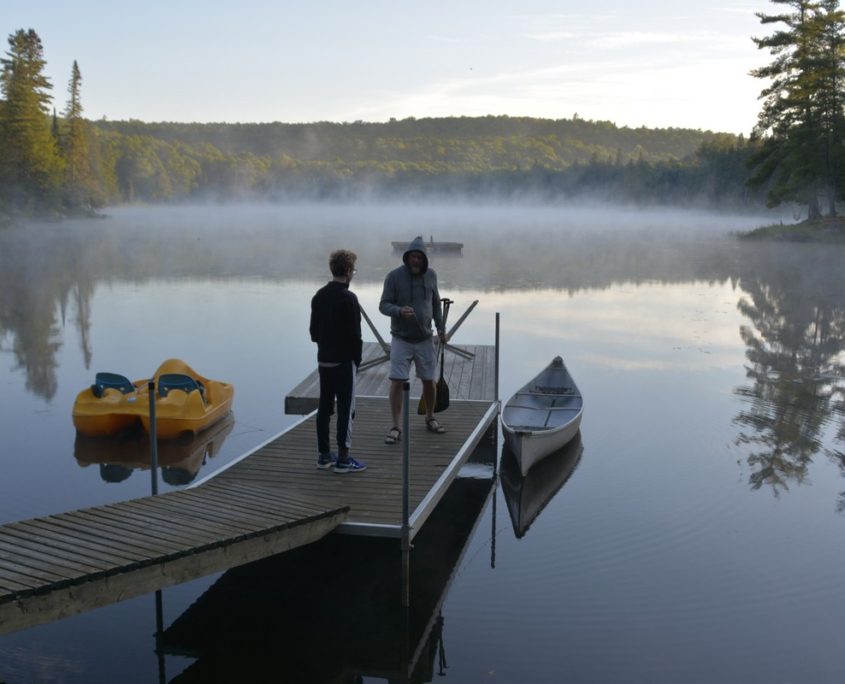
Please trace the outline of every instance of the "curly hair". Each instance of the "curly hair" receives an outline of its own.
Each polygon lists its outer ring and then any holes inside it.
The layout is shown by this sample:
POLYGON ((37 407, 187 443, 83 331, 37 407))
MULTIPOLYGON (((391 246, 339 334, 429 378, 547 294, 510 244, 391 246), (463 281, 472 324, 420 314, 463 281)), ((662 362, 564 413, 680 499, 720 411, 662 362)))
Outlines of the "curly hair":
POLYGON ((333 276, 345 276, 350 270, 354 269, 355 264, 358 256, 352 251, 342 249, 331 252, 329 263, 330 270, 333 276))

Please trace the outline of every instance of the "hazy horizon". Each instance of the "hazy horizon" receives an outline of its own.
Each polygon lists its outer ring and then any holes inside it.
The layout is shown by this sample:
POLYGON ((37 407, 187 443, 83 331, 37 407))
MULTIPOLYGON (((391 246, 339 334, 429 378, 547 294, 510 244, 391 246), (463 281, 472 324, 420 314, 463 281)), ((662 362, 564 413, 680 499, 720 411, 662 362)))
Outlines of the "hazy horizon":
POLYGON ((6 34, 32 27, 41 37, 57 110, 62 110, 72 62, 76 59, 83 75, 82 102, 87 118, 192 123, 341 122, 458 116, 502 115, 562 119, 577 115, 587 120, 612 122, 621 127, 680 128, 749 134, 756 120, 761 83, 748 74, 770 58, 757 50, 750 38, 766 34, 754 13, 770 8, 764 0, 727 0, 717 5, 700 0, 682 4, 659 0, 633 4, 606 0, 589 8, 567 1, 428 3, 424 6, 332 3, 315 7, 282 3, 270 6, 249 0, 234 6, 216 5, 198 12, 190 5, 152 1, 134 9, 130 26, 121 8, 96 0, 69 5, 53 2, 33 3, 11 0, 4 5, 6 34))

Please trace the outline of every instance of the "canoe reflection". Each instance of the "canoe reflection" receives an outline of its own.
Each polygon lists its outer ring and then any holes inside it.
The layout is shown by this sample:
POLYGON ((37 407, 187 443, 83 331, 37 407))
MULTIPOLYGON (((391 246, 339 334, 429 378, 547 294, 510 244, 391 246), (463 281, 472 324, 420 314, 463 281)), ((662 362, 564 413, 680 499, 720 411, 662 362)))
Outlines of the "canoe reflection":
MULTIPOLYGON (((92 437, 77 433, 74 444, 74 456, 81 467, 98 464, 101 478, 106 482, 115 483, 124 481, 136 470, 150 470, 150 446, 147 434, 141 428, 113 436, 92 437)), ((157 455, 162 478, 167 483, 174 486, 186 485, 193 481, 202 467, 219 452, 226 438, 233 429, 235 420, 231 413, 209 429, 194 436, 186 436, 170 440, 158 441, 157 455)))
POLYGON ((503 449, 500 467, 500 476, 502 489, 516 538, 522 538, 542 511, 569 479, 579 464, 583 450, 580 431, 567 445, 535 464, 525 477, 521 475, 520 467, 514 455, 505 444, 503 449))
POLYGON ((454 573, 493 490, 492 472, 489 479, 457 478, 416 538, 411 555, 410 611, 401 610, 401 555, 398 540, 332 535, 316 543, 228 571, 161 634, 158 640, 159 653, 192 657, 198 659, 171 682, 248 681, 357 682, 363 677, 377 677, 393 681, 432 682, 438 651, 443 665, 443 621, 441 609, 454 573))

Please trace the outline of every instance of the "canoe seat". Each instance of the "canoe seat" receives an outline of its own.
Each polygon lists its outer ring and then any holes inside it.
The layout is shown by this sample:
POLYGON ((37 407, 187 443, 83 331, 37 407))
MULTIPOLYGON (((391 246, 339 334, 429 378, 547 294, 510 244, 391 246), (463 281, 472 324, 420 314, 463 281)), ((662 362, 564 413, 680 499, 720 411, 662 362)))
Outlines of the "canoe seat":
POLYGON ((170 390, 181 390, 188 394, 196 389, 198 391, 205 402, 205 388, 201 382, 190 376, 183 374, 160 374, 158 381, 158 391, 160 397, 166 397, 170 390))
POLYGON ((551 429, 549 426, 531 425, 509 425, 510 429, 515 432, 520 433, 535 432, 539 432, 551 429))
POLYGON ((546 394, 558 394, 560 395, 569 394, 572 392, 572 388, 569 386, 552 386, 534 385, 534 391, 539 393, 546 394))
POLYGON ((95 382, 91 387, 92 392, 97 399, 102 397, 105 389, 110 388, 116 389, 125 395, 135 391, 135 387, 129 379, 122 375, 108 372, 98 372, 95 376, 95 382))

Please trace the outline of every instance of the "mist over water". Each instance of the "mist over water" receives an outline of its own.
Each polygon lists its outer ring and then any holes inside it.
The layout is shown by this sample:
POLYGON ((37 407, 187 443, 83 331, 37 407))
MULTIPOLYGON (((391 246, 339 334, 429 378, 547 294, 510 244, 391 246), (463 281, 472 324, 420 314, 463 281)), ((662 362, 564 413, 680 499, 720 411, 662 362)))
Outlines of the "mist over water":
POLYGON ((76 220, 3 231, 1 259, 23 275, 36 275, 39 264, 54 266, 57 261, 94 275, 121 280, 149 277, 207 277, 322 278, 328 252, 343 245, 359 253, 362 277, 380 279, 382 270, 395 264, 394 254, 384 248, 392 241, 409 241, 417 234, 436 241, 465 242, 464 260, 451 264, 443 259, 440 269, 459 270, 468 281, 485 278, 482 269, 531 270, 540 284, 560 274, 560 259, 568 266, 601 253, 611 254, 639 246, 641 257, 654 249, 668 248, 691 241, 718 241, 733 232, 755 228, 772 217, 745 215, 724 215, 695 211, 580 206, 562 207, 506 205, 310 205, 209 205, 162 208, 115 208, 103 220, 76 220))
MULTIPOLYGON (((431 255, 443 295, 454 299, 453 318, 479 300, 454 340, 455 344, 493 344, 494 314, 502 314, 500 398, 505 399, 556 354, 563 355, 586 400, 578 456, 550 462, 540 483, 516 480, 461 517, 464 549, 428 549, 419 562, 448 564, 435 575, 452 580, 426 591, 444 592, 441 616, 452 681, 524 681, 841 681, 845 668, 837 640, 845 599, 841 568, 845 558, 845 371, 845 282, 839 245, 748 244, 731 235, 778 219, 760 216, 590 206, 398 205, 217 205, 113 209, 106 218, 0 229, 0 364, 5 471, 0 484, 0 522, 147 495, 150 488, 142 444, 123 445, 120 460, 110 446, 78 439, 69 418, 73 399, 100 369, 146 378, 165 357, 181 356, 200 373, 236 384, 233 419, 205 442, 171 446, 164 492, 206 476, 300 419, 283 413, 283 397, 314 368, 316 353, 307 333, 310 296, 328 279, 328 254, 341 246, 360 255, 352 288, 384 337, 389 324, 377 310, 384 275, 401 262, 389 243, 415 237, 464 243, 462 257, 431 255), (518 538, 510 514, 531 510, 531 527, 518 538)), ((311 553, 365 568, 392 551, 342 543, 239 573, 214 576, 165 591, 168 681, 219 671, 255 681, 288 662, 306 668, 295 637, 303 626, 292 606, 307 606, 327 621, 354 625, 362 606, 307 579, 311 553), (303 579, 297 596, 272 588, 280 572, 303 579), (225 629, 233 605, 258 621, 239 620, 237 634, 225 629), (272 662, 250 652, 249 643, 274 643, 272 662), (192 646, 191 658, 172 654, 192 646)), ((0 638, 0 681, 156 681, 152 596, 0 638)), ((314 661, 383 682, 362 664, 323 651, 314 661)), ((434 613, 416 617, 424 624, 437 622, 434 613)))

